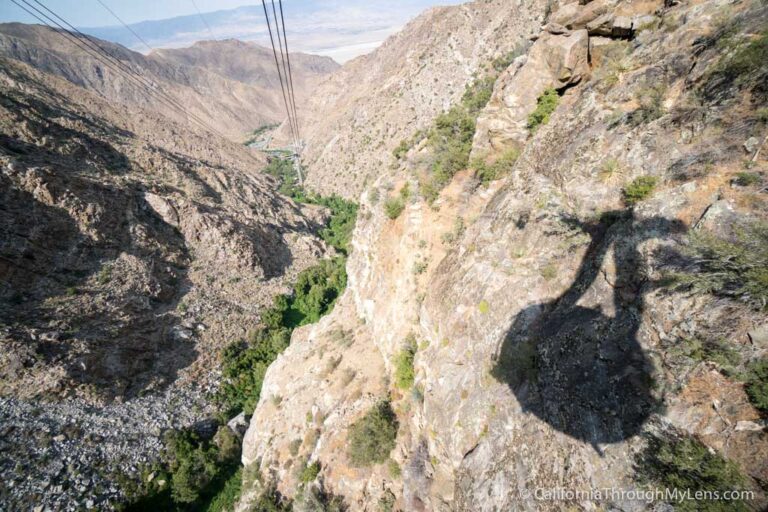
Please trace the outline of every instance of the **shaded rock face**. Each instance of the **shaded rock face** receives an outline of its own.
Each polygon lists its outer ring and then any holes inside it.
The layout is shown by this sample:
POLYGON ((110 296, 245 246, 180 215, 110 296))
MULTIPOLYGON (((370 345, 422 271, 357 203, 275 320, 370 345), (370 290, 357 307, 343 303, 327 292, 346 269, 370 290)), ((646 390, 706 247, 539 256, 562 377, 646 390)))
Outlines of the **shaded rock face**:
POLYGON ((22 374, 5 375, 3 393, 42 396, 74 388, 97 395, 129 397, 174 383, 178 372, 198 360, 197 339, 206 338, 220 346, 255 323, 256 319, 231 327, 215 326, 247 303, 225 305, 228 294, 239 295, 240 280, 264 285, 264 294, 245 292, 255 298, 251 308, 269 302, 284 278, 292 276, 324 251, 313 234, 322 224, 322 214, 304 213, 292 203, 272 192, 272 180, 252 173, 264 164, 234 144, 222 155, 212 151, 215 143, 194 134, 188 137, 188 146, 176 143, 175 127, 152 118, 137 123, 122 110, 93 99, 86 91, 51 80, 9 60, 1 78, 2 173, 2 273, 0 319, 11 328, 4 341, 25 353, 24 340, 39 349, 43 362, 24 361, 22 374), (69 377, 52 385, 30 386, 32 379, 59 365, 69 377), (202 290, 204 308, 192 314, 186 310, 202 290), (211 333, 222 328, 236 331, 211 333))
MULTIPOLYGON (((70 386, 93 386, 98 389, 114 389, 107 393, 134 396, 151 384, 174 382, 178 369, 188 367, 197 357, 192 339, 174 339, 170 334, 180 320, 167 316, 159 321, 147 316, 153 312, 175 309, 186 285, 186 268, 190 261, 188 251, 181 235, 155 215, 137 195, 75 179, 63 183, 50 174, 32 172, 18 178, 35 186, 33 194, 15 187, 14 180, 4 173, 0 182, 3 186, 3 229, 0 238, 4 262, 3 285, 0 289, 0 321, 13 327, 9 337, 23 337, 26 330, 38 328, 48 323, 52 329, 35 344, 43 366, 69 359, 65 366, 70 386), (145 279, 132 285, 139 296, 125 301, 119 311, 86 308, 67 311, 71 321, 66 333, 59 321, 63 311, 50 305, 58 299, 79 294, 79 290, 106 268, 110 274, 134 265, 137 271, 146 272, 145 279), (77 189, 88 192, 77 199, 88 201, 93 232, 81 232, 79 219, 72 218, 63 206, 61 194, 70 194, 77 189), (115 266, 103 267, 106 261, 116 261, 115 266), (153 259, 153 265, 144 265, 141 261, 153 259), (149 240, 161 241, 155 247, 149 240)), ((10 382, 14 375, 3 375, 3 382, 10 382)))
POLYGON ((652 413, 658 410, 660 403, 651 391, 654 369, 638 339, 638 332, 645 310, 642 288, 645 279, 642 258, 635 247, 642 239, 682 233, 686 227, 681 223, 659 218, 634 223, 622 212, 611 212, 604 217, 614 225, 586 225, 574 220, 578 228, 589 234, 591 240, 573 282, 565 292, 551 302, 529 306, 517 314, 501 346, 492 374, 496 379, 509 385, 525 413, 532 413, 558 430, 574 438, 592 444, 598 451, 601 444, 622 442, 638 434, 652 413), (579 306, 580 300, 600 276, 603 261, 610 253, 616 271, 615 280, 610 283, 613 293, 610 317, 600 306, 594 308, 579 306))

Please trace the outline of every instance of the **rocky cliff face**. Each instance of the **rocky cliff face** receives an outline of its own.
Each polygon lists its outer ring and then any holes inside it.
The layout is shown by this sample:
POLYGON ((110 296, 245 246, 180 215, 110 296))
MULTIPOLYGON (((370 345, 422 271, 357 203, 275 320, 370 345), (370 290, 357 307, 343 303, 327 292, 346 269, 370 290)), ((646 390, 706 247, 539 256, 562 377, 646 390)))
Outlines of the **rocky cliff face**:
POLYGON ((154 112, 129 110, 55 76, 37 71, 19 62, 3 59, 0 74, 0 394, 2 442, 2 503, 10 509, 28 509, 37 503, 63 510, 91 504, 114 504, 121 491, 114 485, 115 473, 136 474, 137 468, 158 455, 162 430, 190 426, 212 414, 210 393, 216 390, 219 349, 243 336, 257 325, 259 313, 275 294, 286 291, 297 273, 327 253, 325 245, 315 234, 324 221, 323 211, 298 205, 276 193, 277 182, 259 172, 266 162, 246 148, 175 123, 154 112))
MULTIPOLYGON (((184 111, 196 115, 235 142, 247 139, 247 134, 263 126, 282 122, 285 113, 280 86, 271 51, 253 44, 233 40, 201 42, 184 49, 154 51, 146 56, 112 43, 95 39, 95 43, 183 106, 184 111)), ((12 23, 0 25, 0 54, 61 77, 77 85, 96 91, 106 98, 130 107, 138 107, 160 113, 176 121, 190 124, 189 118, 166 103, 148 95, 139 85, 104 64, 57 32, 47 27, 12 23)), ((329 58, 296 53, 291 55, 297 101, 303 102, 316 80, 339 67, 329 58)))
MULTIPOLYGON (((320 189, 357 192, 367 180, 349 264, 349 288, 340 305, 317 325, 296 331, 290 347, 270 369, 244 443, 243 462, 256 479, 240 506, 244 510, 269 484, 288 497, 304 496, 313 488, 344 498, 352 510, 375 510, 381 505, 400 510, 559 510, 568 509, 664 510, 665 505, 614 497, 535 500, 524 497, 537 488, 638 490, 647 485, 639 468, 654 440, 692 438, 745 474, 742 486, 756 492, 746 509, 764 510, 768 444, 764 418, 749 399, 739 374, 768 351, 765 311, 736 300, 670 288, 664 278, 679 265, 694 233, 732 234, 741 224, 765 220, 765 118, 765 53, 745 58, 744 49, 763 44, 768 16, 760 2, 633 3, 597 0, 553 6, 543 28, 544 6, 532 6, 505 31, 465 26, 478 45, 513 48, 536 23, 533 46, 503 72, 477 125, 472 154, 491 159, 512 149, 521 152, 505 177, 484 186, 468 170, 457 174, 432 206, 412 192, 401 215, 389 215, 381 204, 408 183, 417 191, 411 170, 431 156, 419 145, 400 163, 390 156, 391 145, 443 107, 426 99, 408 116, 402 110, 433 82, 438 103, 457 97, 442 94, 443 80, 421 82, 408 57, 400 60, 398 79, 369 85, 379 93, 339 113, 325 96, 328 123, 345 122, 310 150, 309 183, 320 189), (400 427, 391 462, 359 468, 349 457, 349 428, 384 397, 390 399, 400 427), (392 382, 397 363, 411 333, 416 341, 413 388, 403 391, 392 382), (694 340, 716 340, 730 361, 711 355, 692 355, 689 344, 694 340), (307 461, 318 461, 321 469, 315 483, 301 483, 299 476, 307 461), (551 89, 553 104, 544 121, 535 124, 530 117, 551 89), (330 169, 360 169, 336 182, 330 169), (372 121, 389 129, 371 134, 372 121)), ((388 66, 387 55, 408 55, 421 41, 455 32, 421 26, 484 11, 497 14, 491 28, 516 19, 509 2, 481 3, 430 12, 370 57, 351 64, 331 79, 336 81, 365 67, 374 75, 388 66)), ((434 49, 438 68, 452 70, 456 88, 468 76, 438 58, 449 44, 434 49)), ((476 50, 475 70, 494 52, 476 50)))
POLYGON ((417 130, 427 128, 436 115, 461 98, 466 86, 476 74, 482 74, 494 58, 503 57, 526 44, 526 39, 537 31, 543 18, 544 2, 488 0, 468 3, 460 6, 429 9, 371 54, 355 59, 321 83, 313 93, 306 113, 298 116, 304 120, 307 148, 302 158, 312 170, 307 183, 318 191, 354 198, 391 163, 391 152, 402 140, 411 138, 417 130))

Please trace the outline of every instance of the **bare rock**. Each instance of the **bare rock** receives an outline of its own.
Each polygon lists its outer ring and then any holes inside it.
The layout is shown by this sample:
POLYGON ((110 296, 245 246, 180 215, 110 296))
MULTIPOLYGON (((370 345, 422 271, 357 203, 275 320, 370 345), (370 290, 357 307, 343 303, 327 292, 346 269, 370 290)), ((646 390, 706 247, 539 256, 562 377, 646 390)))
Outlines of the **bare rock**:
POLYGON ((533 45, 525 61, 516 61, 499 80, 488 107, 478 120, 473 151, 478 154, 501 150, 514 145, 521 146, 528 137, 527 118, 536 107, 538 97, 548 88, 562 89, 578 83, 589 73, 588 56, 589 37, 586 30, 577 30, 568 34, 554 35, 546 32, 533 45))
POLYGON ((761 347, 768 347, 768 324, 754 328, 756 329, 749 330, 748 335, 750 340, 752 344, 761 347))
POLYGON ((586 24, 586 28, 590 36, 602 36, 609 37, 613 35, 613 14, 609 13, 605 13, 594 19, 586 24))
POLYGON ((616 16, 613 20, 612 27, 612 31, 611 36, 618 38, 628 38, 632 37, 633 31, 633 25, 632 18, 628 16, 616 16))
POLYGON ((757 150, 760 144, 760 140, 755 136, 749 138, 744 142, 743 147, 745 151, 749 154, 754 154, 757 150))
POLYGON ((595 0, 585 5, 581 5, 575 2, 564 5, 550 17, 550 22, 560 24, 570 29, 575 30, 587 28, 588 24, 608 12, 612 5, 611 0, 595 0))

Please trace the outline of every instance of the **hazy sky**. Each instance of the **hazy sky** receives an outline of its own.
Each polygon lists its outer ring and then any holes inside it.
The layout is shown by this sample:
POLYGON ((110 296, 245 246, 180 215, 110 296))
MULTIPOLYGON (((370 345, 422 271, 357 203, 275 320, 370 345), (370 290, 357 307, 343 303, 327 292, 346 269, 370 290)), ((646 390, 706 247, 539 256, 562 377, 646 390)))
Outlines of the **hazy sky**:
MULTIPOLYGON (((260 2, 251 0, 168 0, 101 0, 128 24, 148 20, 155 20, 196 14, 195 3, 202 13, 230 9, 247 5, 260 5, 260 2)), ((118 22, 95 0, 39 0, 45 5, 64 17, 75 26, 88 27, 114 25, 118 22)), ((0 22, 17 21, 29 23, 37 23, 34 19, 9 0, 0 0, 0 22)), ((395 11, 402 7, 420 4, 426 7, 433 5, 441 5, 461 3, 461 0, 422 0, 418 1, 408 0, 389 0, 390 8, 395 11)), ((330 10, 342 7, 351 7, 363 9, 371 2, 364 0, 312 0, 311 3, 317 6, 327 5, 330 10)), ((298 0, 283 0, 284 4, 294 3, 298 0)), ((34 0, 26 0, 35 6, 34 0)))
MULTIPOLYGON (((411 19, 428 7, 463 3, 461 0, 284 0, 287 33, 294 50, 330 56, 340 62, 371 51, 390 35, 398 31, 411 19)), ((144 23, 132 26, 153 48, 186 47, 199 40, 236 38, 265 45, 269 44, 260 0, 100 0, 128 24, 147 21, 183 17, 174 21, 144 23), (196 4, 211 30, 207 28, 195 8, 196 4), (243 6, 255 6, 251 9, 235 11, 231 10, 243 6)), ((98 37, 122 44, 137 51, 147 51, 145 47, 129 32, 96 0, 37 0, 71 23, 98 37)), ((40 23, 9 0, 0 0, 0 22, 16 21, 28 23, 40 23)), ((42 10, 35 0, 26 1, 42 10)))
MULTIPOLYGON (((249 1, 237 0, 193 0, 174 0, 101 0, 114 11, 127 23, 134 23, 140 21, 162 19, 186 15, 196 14, 194 3, 203 12, 207 12, 233 8, 245 5, 256 4, 253 0, 249 1)), ((62 16, 75 25, 83 27, 94 26, 113 25, 118 22, 95 0, 39 0, 45 5, 62 16)), ((0 0, 0 22, 19 21, 30 23, 38 23, 20 8, 9 0, 0 0)), ((26 0, 35 6, 34 0, 26 0)), ((292 0, 283 0, 286 4, 292 0)))

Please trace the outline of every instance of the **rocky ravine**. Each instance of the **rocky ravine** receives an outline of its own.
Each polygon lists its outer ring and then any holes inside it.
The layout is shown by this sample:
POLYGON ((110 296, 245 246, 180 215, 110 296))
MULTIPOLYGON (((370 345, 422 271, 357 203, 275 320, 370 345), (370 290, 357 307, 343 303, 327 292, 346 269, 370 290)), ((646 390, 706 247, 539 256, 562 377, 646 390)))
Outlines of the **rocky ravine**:
POLYGON ((116 474, 137 475, 137 468, 157 456, 162 430, 191 426, 211 416, 210 393, 216 390, 219 350, 256 327, 260 309, 289 287, 296 274, 327 253, 326 246, 315 234, 326 218, 322 210, 298 205, 276 193, 277 182, 260 172, 265 160, 244 147, 175 123, 154 112, 127 109, 53 75, 43 73, 6 58, 0 64, 0 380, 0 474, 0 500, 8 510, 26 510, 37 504, 47 509, 72 510, 91 505, 107 508, 118 503, 121 493, 114 481, 116 474))
MULTIPOLYGON (((243 446, 245 471, 261 476, 241 500, 242 511, 270 484, 290 498, 300 493, 299 472, 307 460, 321 463, 315 486, 344 498, 352 510, 374 510, 394 496, 397 510, 561 510, 565 509, 666 510, 665 505, 625 501, 536 501, 520 499, 520 493, 538 488, 640 488, 635 465, 650 435, 691 435, 739 467, 756 495, 749 509, 765 509, 768 451, 765 420, 751 404, 741 383, 714 361, 680 357, 680 347, 694 336, 719 336, 742 363, 766 356, 766 314, 736 302, 667 289, 662 278, 674 266, 690 231, 732 232, 739 222, 766 218, 765 157, 754 157, 768 129, 757 111, 767 105, 765 61, 746 78, 717 73, 729 41, 748 41, 765 33, 768 16, 761 2, 694 1, 679 4, 598 0, 555 6, 528 51, 503 72, 477 126, 473 154, 491 159, 513 147, 522 151, 507 177, 482 187, 469 171, 457 174, 432 208, 416 196, 395 221, 388 218, 381 203, 408 182, 416 189, 411 170, 430 157, 424 145, 412 149, 402 163, 395 163, 389 152, 414 119, 400 114, 388 131, 371 134, 370 150, 361 145, 362 134, 332 131, 333 142, 313 150, 308 182, 323 190, 336 187, 327 170, 353 165, 348 159, 366 157, 363 174, 374 182, 361 196, 361 212, 348 265, 349 289, 332 313, 316 325, 297 330, 287 351, 271 366, 243 446), (387 463, 359 469, 350 463, 347 449, 349 426, 386 395, 392 399, 400 427, 392 458, 404 469, 401 477, 387 470, 387 463), (391 382, 395 359, 410 332, 419 340, 414 393, 399 391, 391 382), (539 98, 549 87, 559 91, 559 103, 549 121, 532 134, 527 121, 539 98), (630 209, 621 191, 641 175, 657 179, 654 194, 630 209), (733 184, 746 159, 764 185, 756 187, 733 184)), ((375 112, 385 118, 400 108, 398 99, 386 98, 394 110, 383 109, 383 97, 363 98, 332 116, 367 124, 375 112)), ((399 35, 364 63, 375 72, 389 64, 379 59, 418 44, 399 35)), ((482 31, 474 40, 510 48, 526 33, 518 28, 496 38, 482 31)), ((461 13, 510 9, 513 2, 478 2, 455 9, 461 13)), ((404 96, 420 92, 403 76, 397 83, 404 96)), ((363 187, 364 178, 344 178, 350 194, 363 187)), ((522 17, 543 20, 544 6, 522 17)), ((402 32, 416 35, 424 17, 402 32)))

